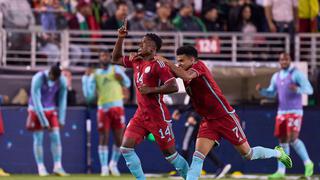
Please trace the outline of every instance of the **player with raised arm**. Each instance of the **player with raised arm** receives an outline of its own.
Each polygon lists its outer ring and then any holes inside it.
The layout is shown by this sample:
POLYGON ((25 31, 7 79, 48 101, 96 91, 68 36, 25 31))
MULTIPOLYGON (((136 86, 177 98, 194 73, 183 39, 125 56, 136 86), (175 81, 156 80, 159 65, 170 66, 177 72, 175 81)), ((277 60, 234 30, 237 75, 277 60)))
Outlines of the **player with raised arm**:
POLYGON ((61 75, 61 71, 59 66, 52 66, 50 70, 42 71, 38 72, 33 76, 31 86, 31 95, 29 100, 27 124, 27 129, 33 132, 33 148, 34 154, 38 169, 39 176, 47 176, 48 174, 44 164, 43 142, 44 134, 44 130, 48 129, 50 134, 52 157, 53 155, 54 167, 53 172, 60 176, 64 176, 68 175, 63 169, 61 160, 62 158, 62 148, 60 134, 59 129, 64 126, 65 122, 66 111, 67 103, 67 85, 66 78, 61 75))
POLYGON ((110 64, 111 60, 111 53, 107 50, 102 50, 100 53, 100 68, 93 70, 91 68, 87 69, 86 74, 82 78, 82 84, 84 95, 88 103, 92 103, 95 98, 95 94, 97 91, 98 107, 97 116, 99 136, 99 144, 98 151, 101 168, 101 176, 108 176, 110 171, 113 176, 121 176, 117 166, 118 161, 121 154, 120 147, 125 127, 125 117, 123 103, 123 99, 125 95, 123 92, 128 92, 131 82, 129 78, 120 66, 110 64), (113 131, 114 142, 111 159, 108 166, 108 148, 110 129, 113 131))
MULTIPOLYGON (((314 165, 310 159, 307 151, 305 146, 303 142, 299 137, 302 121, 303 112, 302 99, 302 94, 306 94, 310 95, 313 93, 313 89, 309 81, 305 75, 295 67, 291 63, 291 58, 289 54, 285 53, 281 53, 279 57, 279 63, 281 67, 280 71, 273 74, 269 87, 265 89, 261 88, 260 84, 256 84, 256 90, 262 95, 268 97, 274 97, 277 95, 279 103, 278 111, 276 117, 274 134, 279 140, 279 144, 284 150, 288 155, 290 151, 289 143, 297 153, 302 160, 305 166, 305 177, 309 177, 313 175, 314 165)), ((282 163, 278 162, 278 170, 273 174, 269 176, 269 179, 276 179, 285 178, 285 174, 286 168, 282 163)))
POLYGON ((112 54, 112 59, 113 63, 121 65, 128 68, 133 68, 138 108, 134 116, 130 121, 126 128, 122 144, 120 148, 127 165, 131 173, 139 180, 146 180, 139 158, 135 152, 134 148, 150 133, 152 133, 162 152, 166 158, 176 169, 183 178, 186 178, 189 166, 185 159, 179 155, 175 148, 175 141, 171 126, 170 113, 163 100, 163 94, 173 93, 178 91, 178 87, 175 79, 171 73, 169 68, 162 62, 154 59, 157 52, 161 47, 162 39, 155 34, 147 34, 142 38, 138 52, 130 55, 130 57, 122 55, 122 48, 124 39, 127 34, 127 24, 125 20, 124 24, 118 31, 118 38, 112 54))
POLYGON ((243 157, 248 160, 278 158, 286 167, 291 168, 292 166, 292 162, 289 156, 285 154, 285 153, 281 147, 277 147, 274 149, 266 148, 259 146, 251 148, 243 131, 240 125, 240 121, 234 109, 230 105, 222 93, 219 87, 213 78, 209 70, 203 62, 199 60, 197 50, 191 46, 183 46, 178 48, 176 53, 177 57, 178 66, 166 59, 158 55, 156 59, 165 62, 175 74, 178 77, 182 78, 187 92, 191 99, 196 112, 200 114, 203 118, 200 125, 196 146, 191 165, 187 175, 187 180, 195 180, 199 178, 202 168, 204 159, 217 142, 222 138, 228 140, 243 157))

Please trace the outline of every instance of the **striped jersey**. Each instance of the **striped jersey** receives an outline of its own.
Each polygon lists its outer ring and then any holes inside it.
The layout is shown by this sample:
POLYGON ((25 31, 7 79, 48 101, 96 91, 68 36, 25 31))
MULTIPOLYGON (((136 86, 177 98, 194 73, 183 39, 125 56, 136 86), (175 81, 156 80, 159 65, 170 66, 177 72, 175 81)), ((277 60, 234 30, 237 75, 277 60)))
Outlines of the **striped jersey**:
POLYGON ((184 82, 185 87, 188 94, 191 98, 193 106, 198 114, 208 119, 217 119, 221 117, 235 112, 226 99, 223 94, 221 90, 213 78, 209 70, 206 66, 202 61, 198 60, 197 62, 192 65, 191 69, 197 73, 197 77, 193 79, 188 82, 184 82))
POLYGON ((143 86, 152 87, 156 87, 160 86, 173 79, 175 79, 169 68, 162 61, 152 60, 136 60, 130 61, 128 56, 123 56, 123 62, 124 66, 128 68, 133 68, 134 74, 134 78, 138 107, 138 109, 135 116, 141 116, 145 119, 150 118, 153 120, 161 120, 170 121, 170 113, 168 109, 163 100, 163 94, 159 94, 143 95, 140 93, 138 89, 143 86))

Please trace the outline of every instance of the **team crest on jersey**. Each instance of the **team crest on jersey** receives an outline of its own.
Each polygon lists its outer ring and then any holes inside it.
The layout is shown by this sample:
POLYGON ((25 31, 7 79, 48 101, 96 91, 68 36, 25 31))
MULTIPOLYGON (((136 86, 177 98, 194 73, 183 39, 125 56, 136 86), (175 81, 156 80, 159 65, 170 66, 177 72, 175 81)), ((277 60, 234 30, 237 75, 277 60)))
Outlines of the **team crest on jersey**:
POLYGON ((151 69, 151 68, 152 67, 148 66, 146 67, 144 72, 147 73, 149 73, 151 69))

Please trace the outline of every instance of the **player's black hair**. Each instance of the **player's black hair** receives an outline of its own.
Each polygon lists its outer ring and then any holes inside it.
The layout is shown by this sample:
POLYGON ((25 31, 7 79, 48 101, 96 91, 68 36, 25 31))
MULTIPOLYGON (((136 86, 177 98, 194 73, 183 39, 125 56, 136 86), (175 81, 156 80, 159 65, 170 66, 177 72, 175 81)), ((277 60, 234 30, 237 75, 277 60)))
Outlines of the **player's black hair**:
POLYGON ((50 72, 55 78, 59 78, 61 74, 60 64, 58 63, 55 65, 51 66, 50 71, 50 72))
POLYGON ((176 54, 177 55, 182 55, 191 56, 195 58, 199 57, 198 56, 198 52, 197 51, 193 46, 189 45, 184 45, 186 46, 182 46, 177 49, 176 54))
POLYGON ((159 51, 162 45, 162 39, 157 35, 153 33, 148 33, 144 36, 147 37, 153 41, 154 41, 154 42, 156 45, 156 51, 159 51))
POLYGON ((107 53, 107 54, 111 52, 107 49, 100 49, 99 53, 101 54, 102 53, 107 53))
POLYGON ((118 10, 120 6, 123 5, 128 6, 127 2, 122 0, 121 0, 117 2, 116 5, 116 6, 118 10))

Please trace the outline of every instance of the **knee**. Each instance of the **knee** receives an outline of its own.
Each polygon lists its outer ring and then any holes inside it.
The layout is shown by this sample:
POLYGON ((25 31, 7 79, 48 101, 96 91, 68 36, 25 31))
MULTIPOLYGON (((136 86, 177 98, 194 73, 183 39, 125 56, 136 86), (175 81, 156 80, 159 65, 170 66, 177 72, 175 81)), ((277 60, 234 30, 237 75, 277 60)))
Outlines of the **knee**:
POLYGON ((242 157, 247 160, 252 160, 253 152, 252 148, 250 148, 249 151, 246 152, 242 154, 242 157))
POLYGON ((298 139, 296 138, 291 138, 289 142, 291 146, 292 145, 295 145, 298 139))

